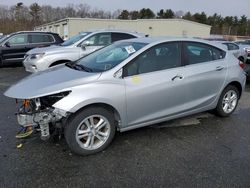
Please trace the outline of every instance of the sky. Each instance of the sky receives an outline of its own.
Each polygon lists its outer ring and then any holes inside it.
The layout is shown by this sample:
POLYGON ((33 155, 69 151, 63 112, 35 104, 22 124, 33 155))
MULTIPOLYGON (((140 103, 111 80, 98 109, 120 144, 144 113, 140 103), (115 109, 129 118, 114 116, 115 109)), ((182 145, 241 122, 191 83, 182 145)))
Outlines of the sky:
POLYGON ((185 12, 189 11, 193 13, 205 11, 209 16, 215 13, 220 14, 223 16, 238 16, 245 15, 250 19, 250 0, 54 0, 50 1, 46 0, 36 0, 38 1, 30 0, 0 0, 0 5, 14 5, 19 2, 23 2, 25 5, 29 5, 37 1, 39 5, 63 6, 67 6, 69 4, 83 4, 85 3, 91 6, 91 8, 96 8, 105 10, 109 11, 113 11, 119 9, 135 10, 139 10, 142 8, 149 8, 156 12, 162 9, 171 9, 175 11, 183 10, 185 12))

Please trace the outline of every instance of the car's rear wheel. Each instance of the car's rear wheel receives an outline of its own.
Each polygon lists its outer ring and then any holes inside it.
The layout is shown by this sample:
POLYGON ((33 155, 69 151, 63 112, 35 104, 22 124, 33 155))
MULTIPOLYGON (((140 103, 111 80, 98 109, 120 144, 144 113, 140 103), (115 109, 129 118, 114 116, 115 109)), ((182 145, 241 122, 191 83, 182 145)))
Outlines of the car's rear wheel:
POLYGON ((217 106, 215 110, 217 115, 224 117, 226 117, 232 114, 236 108, 238 104, 239 97, 239 93, 238 89, 234 86, 232 85, 228 85, 223 91, 218 102, 217 106))
POLYGON ((115 121, 112 113, 104 108, 96 107, 92 107, 83 110, 76 114, 71 117, 68 122, 65 129, 65 135, 66 141, 71 150, 76 153, 82 155, 87 155, 96 153, 105 149, 112 141, 116 131, 115 126, 115 121))

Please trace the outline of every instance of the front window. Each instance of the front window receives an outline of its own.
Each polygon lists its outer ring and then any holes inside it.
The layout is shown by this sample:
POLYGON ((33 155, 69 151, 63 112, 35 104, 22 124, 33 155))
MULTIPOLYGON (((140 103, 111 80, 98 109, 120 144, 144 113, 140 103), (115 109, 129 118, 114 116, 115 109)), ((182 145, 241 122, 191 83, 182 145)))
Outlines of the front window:
POLYGON ((181 46, 179 42, 166 42, 168 43, 164 43, 154 46, 138 56, 124 67, 124 76, 131 76, 139 74, 147 73, 168 69, 179 67, 181 66, 181 46))
POLYGON ((83 38, 90 34, 90 32, 84 32, 86 33, 81 33, 77 35, 76 35, 62 43, 62 44, 59 45, 63 46, 69 46, 74 44, 79 41, 83 38))
POLYGON ((100 34, 96 34, 90 37, 84 41, 83 42, 82 44, 86 46, 106 46, 110 44, 111 44, 111 34, 109 33, 98 33, 100 34))
POLYGON ((101 72, 109 70, 116 66, 129 57, 137 51, 146 45, 145 43, 127 42, 119 42, 106 47, 99 50, 93 53, 89 54, 89 55, 78 60, 74 66, 71 67, 78 67, 75 69, 79 69, 91 72, 101 72))
POLYGON ((28 42, 28 38, 26 34, 21 34, 17 35, 9 39, 8 41, 10 45, 21 45, 29 43, 28 42))

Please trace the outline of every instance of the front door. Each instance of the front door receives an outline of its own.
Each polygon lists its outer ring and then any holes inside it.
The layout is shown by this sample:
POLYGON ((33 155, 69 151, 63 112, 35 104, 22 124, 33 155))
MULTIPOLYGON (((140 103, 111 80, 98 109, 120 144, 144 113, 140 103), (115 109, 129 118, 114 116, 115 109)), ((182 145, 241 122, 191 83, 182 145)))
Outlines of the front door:
POLYGON ((186 105, 187 97, 186 92, 188 88, 185 83, 185 80, 182 76, 184 68, 181 65, 181 43, 177 42, 170 42, 156 45, 138 56, 131 62, 126 65, 123 70, 125 83, 126 92, 127 114, 127 122, 128 126, 131 126, 142 123, 155 120, 179 113, 184 112, 189 109, 186 105))
POLYGON ((4 48, 2 50, 2 55, 3 63, 9 64, 8 63, 22 62, 26 53, 29 49, 28 47, 27 49, 28 43, 28 35, 26 34, 17 34, 6 41, 4 48))

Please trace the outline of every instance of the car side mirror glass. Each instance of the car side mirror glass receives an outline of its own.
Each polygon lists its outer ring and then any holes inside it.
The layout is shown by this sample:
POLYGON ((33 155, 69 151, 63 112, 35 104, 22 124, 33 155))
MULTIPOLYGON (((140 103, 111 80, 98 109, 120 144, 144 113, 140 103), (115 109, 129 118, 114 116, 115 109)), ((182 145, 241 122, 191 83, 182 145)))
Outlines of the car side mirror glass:
POLYGON ((10 43, 8 42, 6 42, 5 45, 6 47, 10 47, 10 43))
POLYGON ((86 48, 88 45, 89 47, 91 43, 90 42, 90 41, 83 41, 83 43, 81 45, 82 50, 86 50, 86 48))
POLYGON ((82 44, 80 45, 81 49, 85 51, 86 49, 86 45, 84 44, 82 44))

